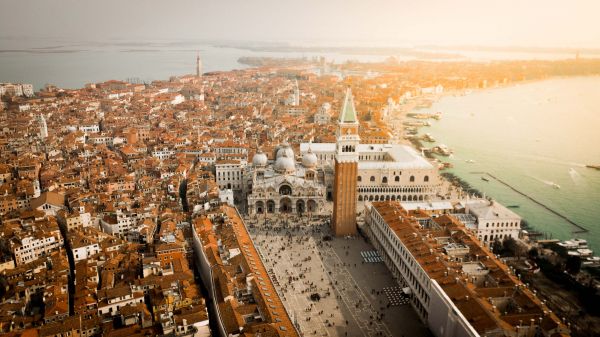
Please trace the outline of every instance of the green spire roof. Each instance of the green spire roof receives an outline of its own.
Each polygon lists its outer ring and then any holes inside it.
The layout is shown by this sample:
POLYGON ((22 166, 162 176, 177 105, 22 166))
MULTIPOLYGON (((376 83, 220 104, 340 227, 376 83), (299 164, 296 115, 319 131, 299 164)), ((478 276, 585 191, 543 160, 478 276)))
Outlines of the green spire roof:
POLYGON ((355 123, 358 121, 352 95, 350 87, 349 89, 348 87, 344 101, 339 119, 339 123, 355 123))

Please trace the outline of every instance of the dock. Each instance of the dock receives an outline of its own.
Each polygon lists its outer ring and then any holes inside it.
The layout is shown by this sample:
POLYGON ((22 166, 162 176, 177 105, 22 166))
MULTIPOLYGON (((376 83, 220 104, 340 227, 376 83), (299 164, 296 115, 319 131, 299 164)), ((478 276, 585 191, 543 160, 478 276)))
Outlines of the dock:
POLYGON ((482 174, 487 175, 503 185, 504 185, 512 190, 547 210, 557 216, 564 220, 576 228, 573 232, 575 234, 585 233, 589 232, 589 230, 575 222, 571 219, 539 201, 535 199, 531 196, 517 189, 508 183, 493 175, 488 172, 470 172, 473 174, 482 174))

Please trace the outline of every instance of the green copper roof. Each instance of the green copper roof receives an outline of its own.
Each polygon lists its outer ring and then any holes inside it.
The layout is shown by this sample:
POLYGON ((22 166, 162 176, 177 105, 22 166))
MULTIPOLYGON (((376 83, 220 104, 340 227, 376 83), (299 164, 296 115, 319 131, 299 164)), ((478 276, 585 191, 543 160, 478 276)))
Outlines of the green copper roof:
POLYGON ((344 123, 355 123, 358 121, 356 112, 350 88, 348 88, 346 94, 342 108, 342 110, 340 115, 339 122, 344 123))

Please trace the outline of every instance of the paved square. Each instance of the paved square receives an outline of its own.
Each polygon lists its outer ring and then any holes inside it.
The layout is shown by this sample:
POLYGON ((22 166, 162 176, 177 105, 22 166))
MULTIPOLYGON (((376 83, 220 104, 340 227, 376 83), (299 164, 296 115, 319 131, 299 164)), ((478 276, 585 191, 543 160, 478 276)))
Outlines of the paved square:
POLYGON ((389 298, 384 289, 398 287, 391 274, 383 263, 376 263, 381 259, 373 247, 362 238, 335 238, 324 220, 309 221, 305 218, 279 216, 247 218, 246 224, 260 254, 288 311, 304 336, 432 336, 427 328, 422 324, 410 305, 398 305, 389 298))
POLYGON ((364 262, 371 263, 378 263, 383 262, 383 260, 377 251, 373 250, 374 251, 361 251, 361 253, 360 253, 364 261, 364 262))
POLYGON ((400 287, 384 287, 383 290, 389 302, 392 306, 404 305, 409 304, 409 297, 403 293, 402 288, 400 287))

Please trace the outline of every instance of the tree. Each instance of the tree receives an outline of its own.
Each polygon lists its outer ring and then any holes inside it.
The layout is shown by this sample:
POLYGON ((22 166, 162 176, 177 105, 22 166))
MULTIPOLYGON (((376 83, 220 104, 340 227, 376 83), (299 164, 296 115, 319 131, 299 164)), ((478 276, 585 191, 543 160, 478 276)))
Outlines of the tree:
POLYGON ((496 238, 492 243, 491 248, 492 246, 492 251, 496 254, 501 254, 502 251, 503 253, 503 246, 499 239, 496 238))
POLYGON ((509 237, 505 239, 504 239, 502 243, 503 247, 506 252, 512 256, 516 256, 517 248, 517 244, 515 240, 513 238, 509 237))
POLYGON ((538 249, 536 247, 532 247, 528 252, 528 256, 532 259, 536 259, 539 255, 538 249))
POLYGON ((566 261, 566 265, 565 269, 569 274, 574 275, 578 274, 581 269, 581 258, 578 256, 569 256, 566 261))

